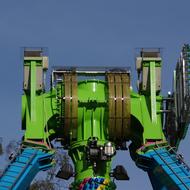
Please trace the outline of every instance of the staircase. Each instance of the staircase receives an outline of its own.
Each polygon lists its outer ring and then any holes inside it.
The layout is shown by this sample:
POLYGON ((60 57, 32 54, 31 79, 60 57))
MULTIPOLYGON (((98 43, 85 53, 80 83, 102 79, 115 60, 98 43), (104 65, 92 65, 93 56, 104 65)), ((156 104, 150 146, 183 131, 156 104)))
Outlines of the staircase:
POLYGON ((31 182, 37 173, 41 170, 45 170, 49 169, 52 165, 52 158, 53 154, 48 152, 33 148, 24 148, 26 149, 21 149, 17 155, 12 159, 10 163, 5 170, 0 178, 0 190, 25 190, 29 188, 31 182))
POLYGON ((157 147, 150 151, 145 154, 147 156, 152 159, 154 164, 153 163, 150 173, 149 171, 149 176, 151 180, 154 189, 159 190, 159 189, 178 190, 186 190, 190 189, 190 169, 184 161, 181 155, 177 154, 173 148, 169 146, 159 147, 157 144, 157 147), (160 187, 158 189, 158 185, 154 185, 153 183, 157 183, 160 187), (160 184, 164 184, 161 187, 160 184))

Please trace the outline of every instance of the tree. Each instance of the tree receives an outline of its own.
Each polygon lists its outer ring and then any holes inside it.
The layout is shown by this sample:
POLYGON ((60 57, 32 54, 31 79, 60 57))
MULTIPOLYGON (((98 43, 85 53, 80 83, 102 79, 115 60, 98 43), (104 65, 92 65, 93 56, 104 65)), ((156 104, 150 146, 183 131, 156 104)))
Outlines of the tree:
POLYGON ((55 190, 55 184, 45 179, 46 180, 35 180, 30 187, 30 190, 55 190))
POLYGON ((38 179, 34 180, 30 187, 30 190, 58 190, 62 189, 60 183, 61 185, 61 180, 57 178, 56 179, 56 174, 60 167, 61 168, 64 164, 68 164, 69 162, 69 157, 64 151, 59 149, 60 150, 57 150, 54 158, 55 160, 56 165, 51 168, 48 171, 47 170, 45 175, 46 175, 44 179, 38 179))

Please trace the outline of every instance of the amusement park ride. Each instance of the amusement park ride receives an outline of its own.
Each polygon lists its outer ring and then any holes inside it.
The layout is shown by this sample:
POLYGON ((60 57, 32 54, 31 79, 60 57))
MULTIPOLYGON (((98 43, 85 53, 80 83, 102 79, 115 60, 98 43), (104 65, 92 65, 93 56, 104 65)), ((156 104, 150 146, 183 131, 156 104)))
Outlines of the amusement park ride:
POLYGON ((57 178, 68 179, 74 176, 74 180, 70 185, 70 190, 115 190, 116 186, 113 179, 120 180, 129 180, 128 174, 123 166, 119 165, 112 169, 111 164, 116 152, 120 150, 129 151, 132 158, 138 167, 147 172, 154 190, 183 190, 190 189, 190 169, 184 161, 183 157, 176 152, 178 148, 180 141, 185 138, 190 119, 190 46, 186 43, 183 48, 174 73, 173 92, 169 93, 167 97, 161 96, 161 74, 162 60, 159 49, 153 50, 141 49, 136 59, 136 66, 138 77, 138 92, 133 91, 130 84, 130 71, 126 68, 76 68, 56 67, 52 70, 50 91, 45 91, 45 74, 48 68, 48 58, 42 49, 24 49, 24 75, 22 103, 22 128, 25 132, 22 144, 19 151, 12 159, 0 178, 0 190, 24 190, 29 189, 31 183, 37 173, 42 170, 47 170, 55 164, 54 160, 55 148, 52 142, 55 140, 60 142, 63 149, 67 150, 73 162, 74 172, 71 165, 62 167, 57 174, 57 178), (130 145, 126 145, 128 141, 130 145))

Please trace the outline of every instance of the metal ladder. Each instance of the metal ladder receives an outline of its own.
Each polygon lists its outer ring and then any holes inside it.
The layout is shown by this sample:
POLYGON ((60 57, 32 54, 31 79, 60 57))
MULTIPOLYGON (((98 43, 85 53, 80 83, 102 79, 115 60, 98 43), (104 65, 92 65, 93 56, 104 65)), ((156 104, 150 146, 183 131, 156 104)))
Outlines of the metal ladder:
POLYGON ((153 148, 153 152, 156 154, 152 154, 152 158, 153 157, 155 161, 157 161, 160 165, 165 171, 171 179, 175 182, 179 189, 183 189, 186 190, 190 189, 190 168, 184 161, 182 157, 178 154, 176 152, 173 148, 168 145, 169 146, 160 146, 158 144, 156 148, 153 148))

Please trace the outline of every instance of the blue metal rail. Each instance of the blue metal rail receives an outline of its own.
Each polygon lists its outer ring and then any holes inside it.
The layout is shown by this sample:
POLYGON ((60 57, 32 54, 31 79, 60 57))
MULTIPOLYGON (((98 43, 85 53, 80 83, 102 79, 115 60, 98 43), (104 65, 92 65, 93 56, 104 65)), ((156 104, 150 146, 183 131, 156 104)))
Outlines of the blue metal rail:
POLYGON ((159 147, 155 148, 152 150, 147 152, 144 156, 145 156, 151 159, 152 161, 151 167, 148 169, 146 169, 148 173, 154 190, 186 190, 190 189, 190 169, 184 161, 182 157, 182 156, 177 154, 174 149, 169 146, 164 146, 166 147, 159 147))
POLYGON ((52 160, 53 154, 43 150, 32 148, 25 148, 20 151, 12 160, 8 166, 5 170, 0 178, 0 190, 27 190, 29 187, 36 174, 41 170, 45 170, 49 169, 52 165, 52 160))

